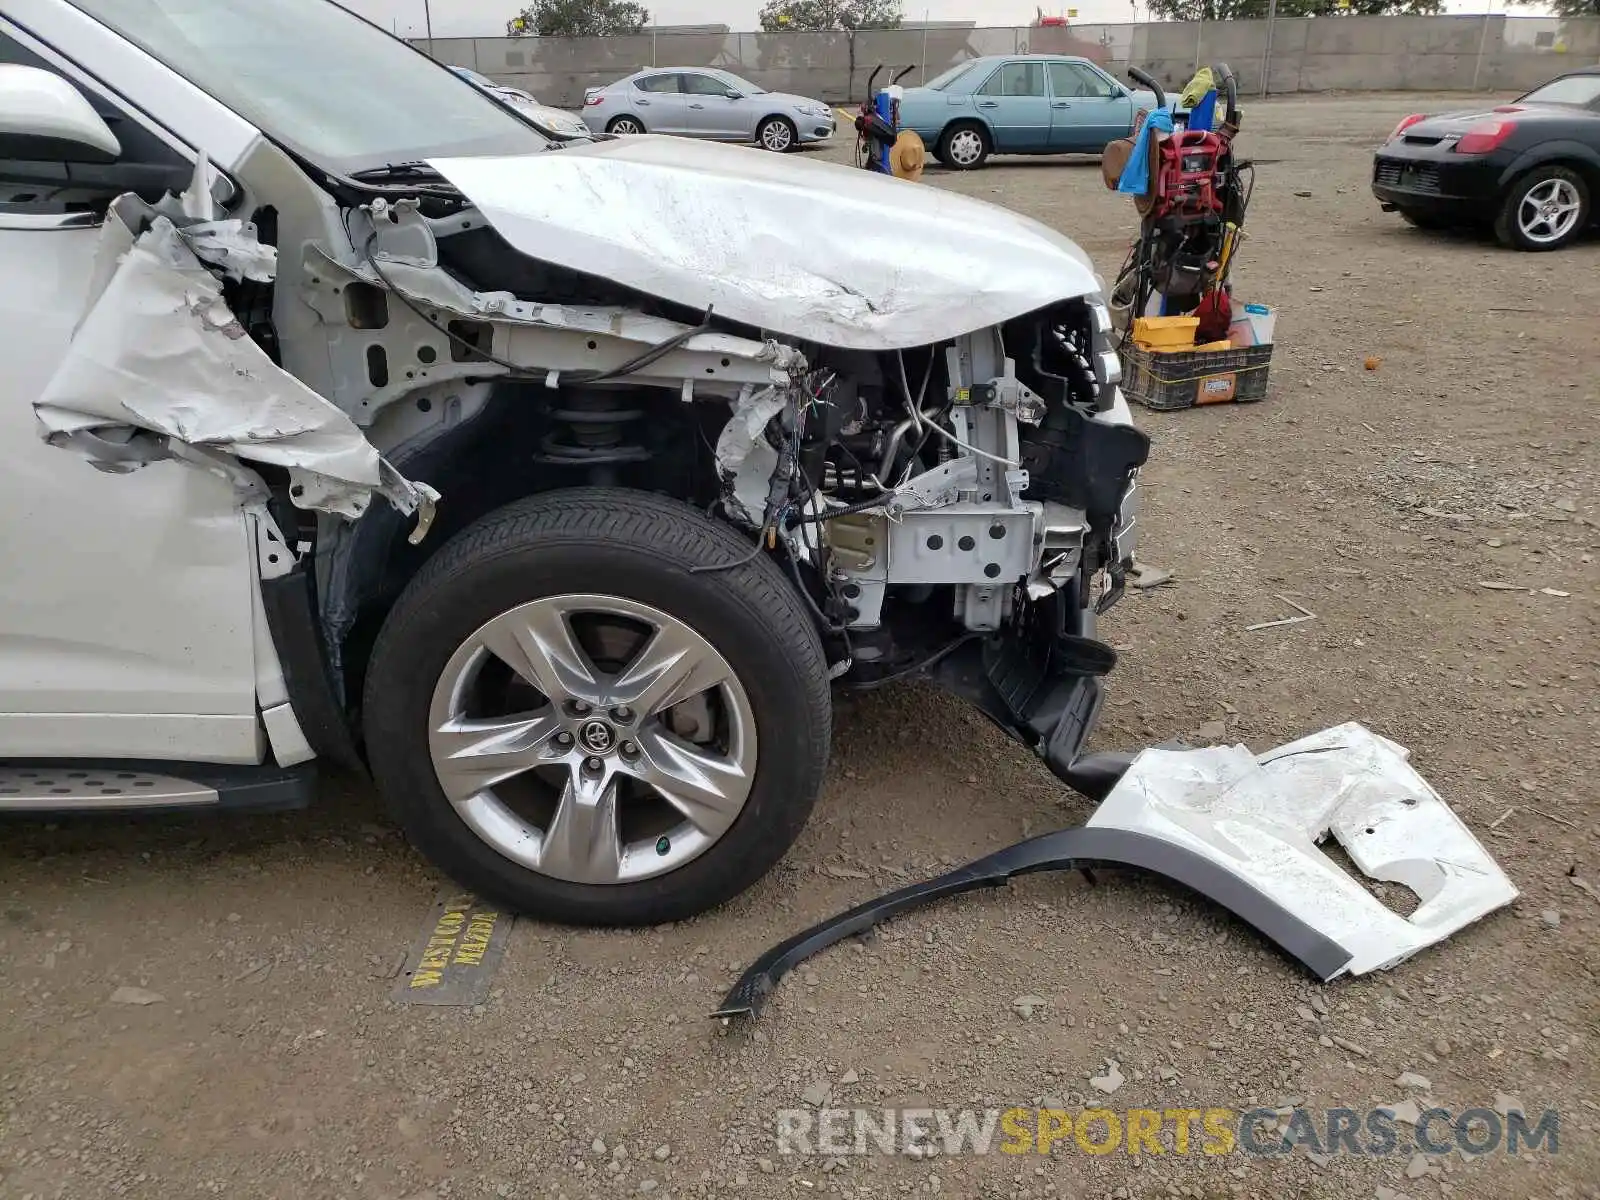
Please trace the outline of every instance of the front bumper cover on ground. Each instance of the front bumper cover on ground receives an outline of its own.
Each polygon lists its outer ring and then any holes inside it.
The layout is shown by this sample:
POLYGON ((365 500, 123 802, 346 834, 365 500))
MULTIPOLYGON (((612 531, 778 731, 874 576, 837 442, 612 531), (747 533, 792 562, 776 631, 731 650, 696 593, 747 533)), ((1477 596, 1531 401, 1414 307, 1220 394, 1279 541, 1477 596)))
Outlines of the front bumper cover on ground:
POLYGON ((1047 834, 851 909, 776 946, 758 959, 725 998, 714 1016, 756 1016, 783 976, 818 951, 929 901, 1006 883, 1014 877, 1049 870, 1085 870, 1097 866, 1128 866, 1162 875, 1213 900, 1256 929, 1322 980, 1389 967, 1514 900, 1519 893, 1469 830, 1408 763, 1406 750, 1356 724, 1346 724, 1253 758, 1243 746, 1196 750, 1147 750, 1136 758, 1085 826, 1047 834), (1393 911, 1316 847, 1330 833, 1369 878, 1405 885, 1422 901, 1408 919, 1393 911))

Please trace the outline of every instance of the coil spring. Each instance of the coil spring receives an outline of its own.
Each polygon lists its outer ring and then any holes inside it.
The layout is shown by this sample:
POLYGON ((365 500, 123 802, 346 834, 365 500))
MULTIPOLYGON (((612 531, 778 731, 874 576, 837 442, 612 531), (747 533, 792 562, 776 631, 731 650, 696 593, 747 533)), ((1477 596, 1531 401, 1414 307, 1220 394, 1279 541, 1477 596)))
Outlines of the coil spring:
POLYGON ((627 407, 628 397, 617 393, 593 391, 567 394, 563 398, 563 406, 551 412, 551 416, 558 426, 541 440, 541 453, 535 456, 536 463, 588 468, 595 483, 614 482, 615 467, 625 464, 644 462, 653 456, 647 447, 626 441, 627 427, 645 416, 641 409, 627 407))

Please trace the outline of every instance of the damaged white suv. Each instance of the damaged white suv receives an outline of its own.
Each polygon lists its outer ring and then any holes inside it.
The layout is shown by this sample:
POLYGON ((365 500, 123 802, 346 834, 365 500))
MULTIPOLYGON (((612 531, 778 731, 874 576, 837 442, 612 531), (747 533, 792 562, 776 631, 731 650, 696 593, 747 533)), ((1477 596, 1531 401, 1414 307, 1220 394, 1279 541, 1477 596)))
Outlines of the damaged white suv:
POLYGON ((326 0, 5 0, 0 12, 0 536, 0 809, 15 811, 296 805, 310 799, 319 764, 370 771, 416 845, 465 885, 523 912, 580 923, 653 923, 699 912, 747 888, 786 852, 815 803, 829 750, 831 689, 929 675, 972 700, 1083 792, 1101 796, 1127 761, 1080 755, 1114 653, 1094 636, 1094 614, 1116 600, 1132 554, 1134 478, 1149 449, 1122 401, 1100 281, 1073 243, 1014 213, 932 188, 734 147, 643 137, 560 146, 449 70, 326 0))

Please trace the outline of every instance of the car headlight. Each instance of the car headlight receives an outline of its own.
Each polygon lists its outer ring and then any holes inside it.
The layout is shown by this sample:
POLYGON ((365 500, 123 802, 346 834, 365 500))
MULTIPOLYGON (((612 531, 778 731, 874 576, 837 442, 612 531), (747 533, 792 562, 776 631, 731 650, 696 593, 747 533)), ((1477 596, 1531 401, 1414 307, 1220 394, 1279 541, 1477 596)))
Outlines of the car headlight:
POLYGON ((818 104, 804 104, 797 107, 801 114, 818 117, 827 115, 829 110, 825 106, 818 104))

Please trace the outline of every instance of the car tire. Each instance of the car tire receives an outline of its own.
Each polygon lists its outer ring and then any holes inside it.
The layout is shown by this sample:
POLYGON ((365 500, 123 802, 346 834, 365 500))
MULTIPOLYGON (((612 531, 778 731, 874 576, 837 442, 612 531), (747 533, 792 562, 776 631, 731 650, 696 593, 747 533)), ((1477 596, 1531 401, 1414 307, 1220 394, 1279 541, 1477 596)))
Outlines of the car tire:
POLYGON ((992 152, 992 144, 987 129, 980 123, 967 121, 955 123, 946 128, 939 141, 936 153, 938 160, 951 170, 966 171, 980 169, 985 165, 992 152))
POLYGON ((1531 252, 1555 250, 1568 245, 1588 228, 1592 216, 1590 188, 1581 174, 1566 166, 1551 164, 1533 168, 1514 181, 1506 191, 1494 224, 1495 235, 1504 246, 1531 252))
POLYGON ((793 122, 782 116, 771 116, 762 121, 756 132, 756 143, 764 149, 777 153, 786 153, 794 149, 799 143, 798 131, 793 122))
MULTIPOLYGON (((831 700, 827 663, 811 616, 781 570, 734 530, 673 499, 617 489, 576 489, 545 493, 499 509, 451 539, 418 573, 388 616, 375 646, 365 689, 364 722, 368 760, 393 814, 416 847, 459 884, 510 910, 567 924, 638 926, 680 920, 717 906, 754 884, 784 856, 806 823, 821 787, 830 746, 831 700), (664 646, 637 675, 641 716, 614 706, 577 716, 553 702, 578 661, 606 688, 617 689, 629 674, 606 675, 604 640, 638 616, 642 630, 634 651, 618 651, 614 667, 646 644, 664 646), (635 770, 665 762, 680 802, 671 804, 624 773, 630 747, 635 770), (722 804, 709 841, 684 813, 723 795, 729 777, 743 789, 740 805, 722 804), (704 703, 703 741, 650 715, 660 700, 668 717, 704 703), (682 823, 652 842, 651 828, 626 827, 646 817, 682 823), (552 840, 562 806, 586 812, 589 827, 569 818, 564 836, 552 840), (572 800, 581 779, 605 780, 591 788, 587 807, 572 800), (719 681, 685 701, 690 686, 674 676, 719 681), (614 830, 616 837, 579 838, 573 829, 614 830), (512 776, 501 770, 536 760, 538 768, 512 776), (538 690, 522 681, 535 677, 560 682, 538 690), (743 775, 720 774, 728 762, 741 764, 743 775), (597 863, 617 871, 603 879, 590 869, 597 863), (546 824, 527 809, 542 799, 546 824), (578 733, 550 734, 550 720, 578 733), (584 624, 599 604, 601 625, 584 624), (478 672, 465 684, 462 663, 478 672), (522 671, 505 664, 521 654, 522 671), (487 746, 499 757, 474 757, 487 746), (549 753, 567 756, 551 768, 549 753)), ((610 707, 618 692, 594 697, 610 707)))
POLYGON ((607 133, 622 136, 627 136, 644 134, 648 131, 641 119, 631 115, 621 115, 609 122, 606 128, 607 133))

